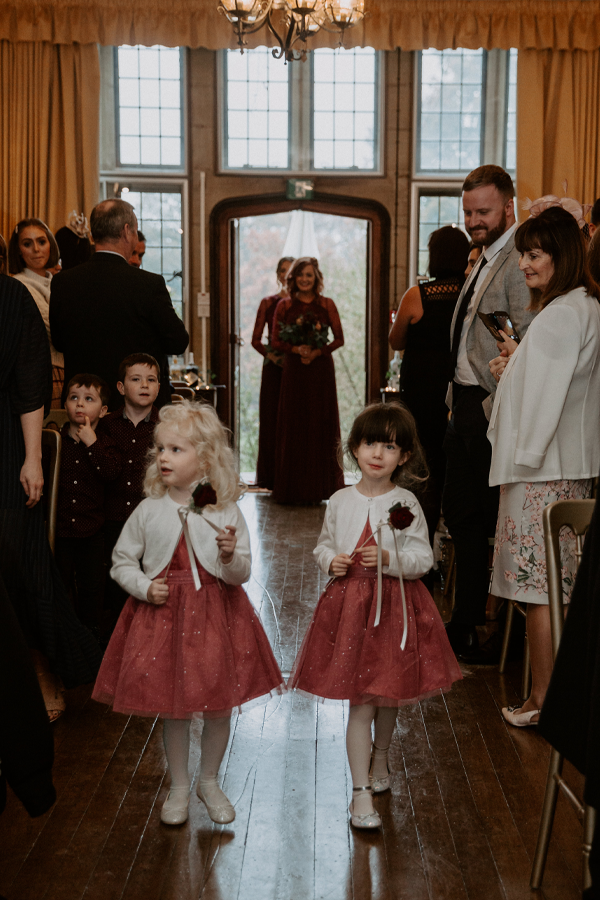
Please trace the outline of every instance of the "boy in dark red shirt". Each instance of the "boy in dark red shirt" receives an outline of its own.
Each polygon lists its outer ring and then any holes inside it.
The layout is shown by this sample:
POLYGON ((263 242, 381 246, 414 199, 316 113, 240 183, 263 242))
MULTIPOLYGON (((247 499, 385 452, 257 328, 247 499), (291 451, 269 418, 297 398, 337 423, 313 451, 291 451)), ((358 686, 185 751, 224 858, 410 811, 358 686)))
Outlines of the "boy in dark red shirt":
MULTIPOLYGON (((112 564, 112 552, 125 521, 143 498, 143 488, 148 452, 153 443, 154 430, 158 419, 158 409, 153 405, 160 388, 160 370, 157 360, 149 354, 137 353, 124 358, 119 367, 119 380, 116 386, 125 400, 122 407, 106 416, 102 423, 102 431, 119 450, 122 456, 123 464, 119 477, 108 486, 106 494, 104 531, 106 564, 109 570, 112 564)), ((117 616, 127 597, 126 593, 109 577, 105 593, 107 604, 117 616)))
POLYGON ((80 620, 97 635, 104 578, 104 552, 103 537, 105 484, 118 477, 121 466, 120 454, 107 438, 96 434, 98 423, 106 414, 109 391, 108 385, 96 375, 86 373, 73 376, 67 387, 65 404, 69 420, 61 429, 62 445, 59 481, 55 559, 66 587, 73 597, 80 620))

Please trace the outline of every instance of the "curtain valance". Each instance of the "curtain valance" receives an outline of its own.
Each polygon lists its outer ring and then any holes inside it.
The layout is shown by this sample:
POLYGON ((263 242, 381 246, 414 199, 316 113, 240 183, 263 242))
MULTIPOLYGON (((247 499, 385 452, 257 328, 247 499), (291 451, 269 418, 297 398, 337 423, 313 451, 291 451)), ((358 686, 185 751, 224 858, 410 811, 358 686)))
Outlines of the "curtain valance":
MULTIPOLYGON (((366 0, 367 16, 362 24, 347 32, 345 46, 369 45, 382 50, 465 47, 575 50, 592 50, 600 48, 600 0, 366 0)), ((235 46, 231 26, 216 10, 217 0, 147 0, 141 5, 115 0, 7 0, 0 0, 0 38, 13 42, 40 41, 62 44, 95 42, 108 45, 135 44, 201 47, 216 49, 235 46)), ((311 42, 310 47, 336 46, 336 37, 321 31, 311 42)), ((249 46, 273 42, 264 30, 249 38, 249 46)))

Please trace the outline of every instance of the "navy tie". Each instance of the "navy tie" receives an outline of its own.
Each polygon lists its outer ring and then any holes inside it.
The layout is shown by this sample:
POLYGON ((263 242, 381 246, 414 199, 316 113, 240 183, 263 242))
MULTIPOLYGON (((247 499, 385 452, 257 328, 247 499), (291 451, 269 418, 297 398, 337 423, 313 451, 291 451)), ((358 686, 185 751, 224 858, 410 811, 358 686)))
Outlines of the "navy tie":
POLYGON ((461 301, 456 320, 453 336, 450 361, 449 374, 449 381, 453 381, 457 364, 458 354, 464 320, 480 274, 487 261, 484 254, 478 261, 477 273, 475 273, 461 301))

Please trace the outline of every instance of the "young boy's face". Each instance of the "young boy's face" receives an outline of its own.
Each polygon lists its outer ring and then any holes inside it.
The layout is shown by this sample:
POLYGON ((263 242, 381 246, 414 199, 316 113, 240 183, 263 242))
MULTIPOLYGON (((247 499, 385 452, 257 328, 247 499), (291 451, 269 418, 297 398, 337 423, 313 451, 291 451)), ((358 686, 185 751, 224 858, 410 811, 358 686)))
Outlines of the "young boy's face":
POLYGON ((139 363, 127 368, 124 382, 117 382, 117 388, 129 403, 140 408, 151 407, 157 397, 160 385, 158 375, 155 367, 139 363))
POLYGON ((85 425, 85 418, 87 415, 91 427, 95 429, 98 423, 99 419, 106 415, 107 411, 107 406, 103 404, 102 399, 96 387, 92 386, 88 387, 76 385, 72 385, 67 397, 65 405, 70 423, 74 425, 85 425))

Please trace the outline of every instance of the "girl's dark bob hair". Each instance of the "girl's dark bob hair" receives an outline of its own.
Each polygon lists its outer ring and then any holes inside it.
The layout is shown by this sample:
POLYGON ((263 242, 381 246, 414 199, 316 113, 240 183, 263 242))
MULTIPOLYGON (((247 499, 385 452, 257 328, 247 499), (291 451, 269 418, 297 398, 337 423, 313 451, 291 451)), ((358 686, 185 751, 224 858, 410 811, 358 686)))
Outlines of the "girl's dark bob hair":
POLYGON ((394 484, 411 490, 425 482, 429 475, 424 453, 418 437, 414 418, 406 406, 399 402, 373 404, 364 408, 355 420, 342 453, 356 466, 356 454, 362 442, 395 442, 403 453, 410 453, 410 457, 405 463, 394 470, 391 479, 394 484))
POLYGON ((585 239, 574 217, 562 207, 550 207, 534 217, 528 219, 520 225, 515 234, 515 245, 520 254, 537 249, 549 254, 552 258, 554 272, 544 290, 530 289, 532 297, 529 309, 540 311, 555 299, 579 287, 584 287, 588 295, 600 298, 600 287, 594 280, 590 272, 585 239))
POLYGON ((431 234, 428 241, 429 257, 429 264, 428 268, 430 276, 436 279, 458 278, 465 280, 464 272, 466 268, 470 251, 468 238, 460 229, 449 225, 438 229, 431 234))
POLYGON ((9 240, 8 253, 8 260, 9 272, 14 275, 18 274, 26 268, 24 261, 19 249, 19 236, 24 229, 32 226, 44 231, 49 243, 49 257, 46 265, 46 269, 50 269, 56 266, 60 257, 60 252, 55 237, 46 224, 39 218, 32 217, 21 220, 14 229, 9 240))

